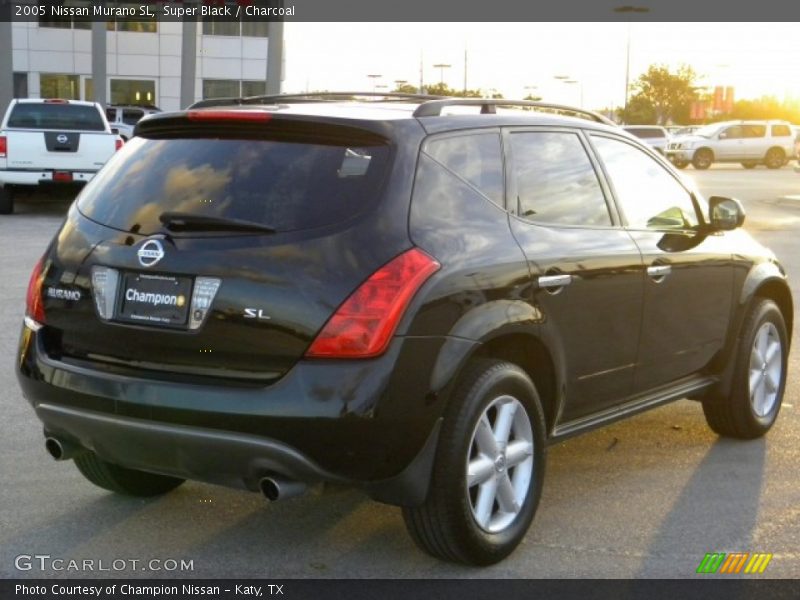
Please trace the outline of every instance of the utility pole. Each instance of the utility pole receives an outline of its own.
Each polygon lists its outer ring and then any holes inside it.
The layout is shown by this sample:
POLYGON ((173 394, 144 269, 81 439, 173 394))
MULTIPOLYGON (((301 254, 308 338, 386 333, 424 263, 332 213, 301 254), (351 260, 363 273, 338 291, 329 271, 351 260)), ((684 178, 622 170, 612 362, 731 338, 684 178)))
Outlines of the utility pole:
POLYGON ((425 94, 423 79, 423 70, 424 72, 423 63, 423 51, 421 48, 420 52, 419 75, 419 94, 425 94))
POLYGON ((467 89, 467 77, 468 55, 468 51, 466 47, 465 46, 464 59, 464 78, 463 91, 464 95, 466 95, 467 89))

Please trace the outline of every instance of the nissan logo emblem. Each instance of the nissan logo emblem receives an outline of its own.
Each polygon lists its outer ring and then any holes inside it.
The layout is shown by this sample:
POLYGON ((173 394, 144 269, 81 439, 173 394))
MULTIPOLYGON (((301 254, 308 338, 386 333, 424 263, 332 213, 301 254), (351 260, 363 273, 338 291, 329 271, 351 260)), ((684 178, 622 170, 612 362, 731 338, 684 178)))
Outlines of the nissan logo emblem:
POLYGON ((68 141, 68 136, 65 134, 59 134, 56 139, 57 139, 58 143, 62 144, 66 144, 68 141))
POLYGON ((156 240, 148 240, 137 250, 137 256, 140 264, 144 267, 151 267, 160 261, 165 255, 163 247, 160 241, 156 240))

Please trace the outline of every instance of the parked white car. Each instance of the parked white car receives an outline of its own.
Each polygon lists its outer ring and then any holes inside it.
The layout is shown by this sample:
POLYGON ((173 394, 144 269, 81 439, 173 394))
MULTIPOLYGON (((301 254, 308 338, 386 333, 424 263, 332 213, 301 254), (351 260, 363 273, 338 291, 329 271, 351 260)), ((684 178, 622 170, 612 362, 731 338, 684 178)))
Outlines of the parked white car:
POLYGON ((133 135, 133 131, 136 124, 144 117, 153 114, 163 112, 156 107, 146 107, 130 105, 109 105, 106 109, 106 116, 112 129, 116 129, 123 140, 128 141, 133 135))
POLYGON ((101 107, 98 103, 58 99, 14 99, 10 104, 0 125, 0 210, 0 215, 13 212, 14 196, 17 191, 47 185, 84 184, 92 179, 95 174, 122 145, 124 140, 112 132, 101 107))
POLYGON ((623 128, 633 135, 639 138, 645 143, 652 147, 661 154, 665 153, 667 145, 671 138, 666 128, 660 126, 642 125, 626 126, 623 128))
POLYGON ((711 124, 701 128, 692 134, 675 139, 669 143, 666 154, 676 167, 685 168, 690 163, 697 169, 708 169, 714 162, 739 162, 746 168, 753 168, 761 163, 772 169, 780 168, 795 154, 793 133, 790 123, 783 121, 765 121, 730 121, 711 124))

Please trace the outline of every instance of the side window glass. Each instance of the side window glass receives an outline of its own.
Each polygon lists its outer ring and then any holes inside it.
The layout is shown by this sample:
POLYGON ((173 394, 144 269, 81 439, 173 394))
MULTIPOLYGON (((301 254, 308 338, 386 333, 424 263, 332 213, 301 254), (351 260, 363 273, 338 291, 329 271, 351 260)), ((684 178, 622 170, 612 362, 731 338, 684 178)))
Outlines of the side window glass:
POLYGON ((742 127, 737 125, 737 126, 728 127, 721 132, 718 139, 739 139, 743 137, 742 127))
POLYGON ((697 226, 699 222, 695 206, 689 193, 662 165, 639 149, 622 141, 600 136, 592 136, 593 142, 611 180, 618 202, 627 219, 629 227, 635 229, 689 229, 697 226))
POLYGON ((114 122, 116 117, 116 109, 112 108, 107 108, 106 111, 107 120, 110 122, 114 122))
POLYGON ((766 126, 762 125, 747 125, 743 126, 745 137, 752 138, 761 138, 765 136, 766 132, 766 126))
POLYGON ((771 132, 772 136, 780 137, 783 136, 791 136, 790 128, 786 125, 773 125, 771 128, 771 132))
POLYGON ((566 225, 609 226, 611 221, 604 195, 594 168, 577 134, 570 132, 521 132, 510 135, 514 166, 514 176, 521 216, 539 222, 566 225))
POLYGON ((504 206, 504 188, 500 134, 492 132, 434 139, 426 145, 424 152, 452 172, 466 181, 499 206, 504 206))

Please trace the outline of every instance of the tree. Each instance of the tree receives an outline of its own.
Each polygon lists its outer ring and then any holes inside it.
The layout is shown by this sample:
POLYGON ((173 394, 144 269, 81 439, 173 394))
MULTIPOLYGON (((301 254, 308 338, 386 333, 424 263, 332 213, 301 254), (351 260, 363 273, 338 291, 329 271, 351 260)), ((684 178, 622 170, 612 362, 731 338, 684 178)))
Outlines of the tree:
POLYGON ((396 93, 401 93, 416 94, 419 92, 418 88, 410 84, 406 83, 402 83, 393 90, 392 91, 396 93))
POLYGON ((796 122, 800 121, 800 112, 797 105, 780 101, 774 97, 766 96, 756 100, 740 100, 735 102, 731 113, 721 116, 721 119, 754 119, 758 120, 771 119, 786 120, 792 122, 796 122))
POLYGON ((698 98, 698 89, 695 84, 698 76, 690 66, 682 65, 674 74, 664 65, 651 65, 646 72, 639 77, 632 87, 635 93, 628 102, 628 110, 623 109, 619 112, 625 123, 642 123, 643 118, 648 117, 647 123, 665 124, 669 122, 686 122, 689 116, 692 102, 698 98))

